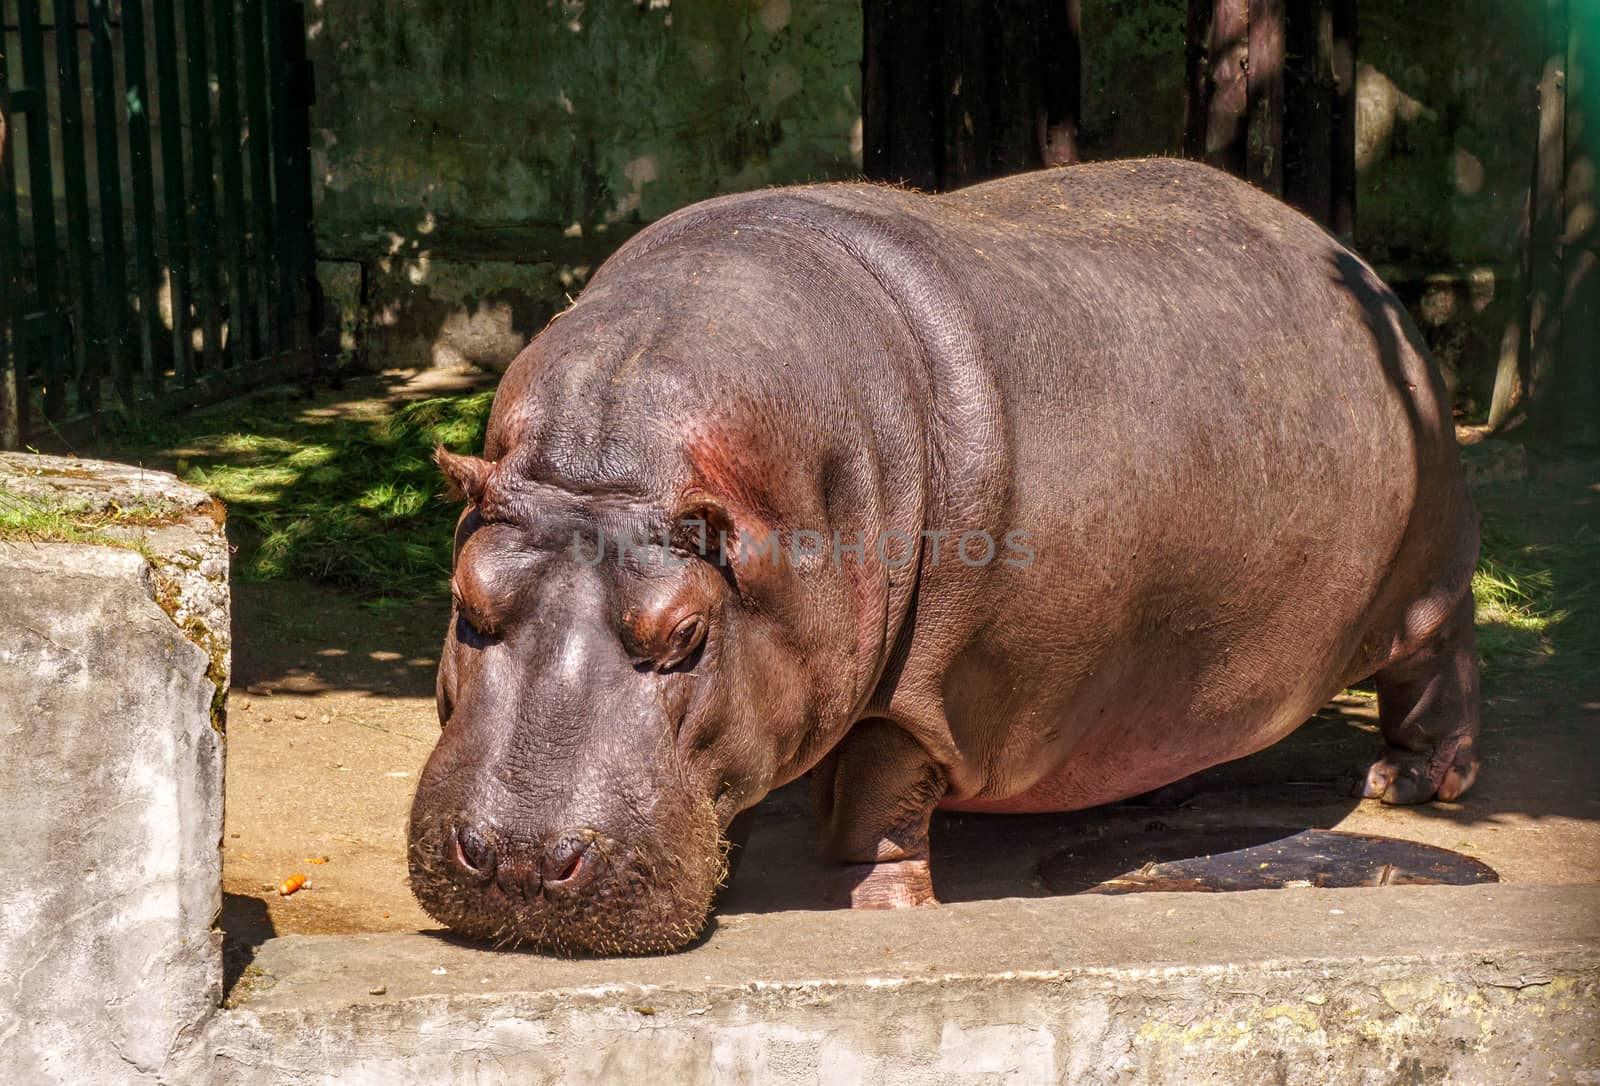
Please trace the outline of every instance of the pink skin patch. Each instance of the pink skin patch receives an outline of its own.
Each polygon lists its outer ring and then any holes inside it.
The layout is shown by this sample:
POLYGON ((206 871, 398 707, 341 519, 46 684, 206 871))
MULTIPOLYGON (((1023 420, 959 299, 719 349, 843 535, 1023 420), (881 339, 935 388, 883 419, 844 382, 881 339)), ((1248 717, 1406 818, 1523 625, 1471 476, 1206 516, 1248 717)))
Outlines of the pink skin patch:
POLYGON ((718 427, 702 424, 694 427, 684 451, 697 482, 687 489, 703 491, 719 498, 737 513, 743 513, 767 525, 776 524, 779 519, 769 494, 769 480, 759 477, 763 466, 748 451, 753 443, 742 435, 733 435, 718 427))

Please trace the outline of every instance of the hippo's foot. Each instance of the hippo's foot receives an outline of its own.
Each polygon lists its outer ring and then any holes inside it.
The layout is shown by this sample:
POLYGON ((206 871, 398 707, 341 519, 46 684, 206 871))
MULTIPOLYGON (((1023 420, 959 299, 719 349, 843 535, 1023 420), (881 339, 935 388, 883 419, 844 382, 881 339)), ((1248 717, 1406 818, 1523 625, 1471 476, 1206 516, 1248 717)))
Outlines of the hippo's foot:
POLYGON ((914 859, 899 861, 832 865, 831 872, 834 880, 829 897, 830 903, 860 909, 890 909, 938 904, 933 892, 928 860, 914 859))
POLYGON ((1433 751, 1421 753, 1391 748, 1368 768, 1357 789, 1359 797, 1380 799, 1386 804, 1403 805, 1418 804, 1431 800, 1452 801, 1464 794, 1474 781, 1478 766, 1473 740, 1465 735, 1438 745, 1433 751))
POLYGON ((1453 801, 1473 784, 1479 763, 1475 746, 1479 729, 1478 670, 1473 622, 1473 600, 1469 593, 1417 650, 1376 673, 1381 729, 1388 746, 1384 754, 1369 767, 1355 789, 1356 795, 1398 805, 1418 804, 1432 800, 1453 801))
POLYGON ((823 829, 822 852, 831 872, 824 896, 834 907, 885 909, 937 904, 930 877, 928 831, 933 808, 946 790, 944 774, 906 732, 884 720, 867 720, 856 726, 812 774, 813 792, 823 829))

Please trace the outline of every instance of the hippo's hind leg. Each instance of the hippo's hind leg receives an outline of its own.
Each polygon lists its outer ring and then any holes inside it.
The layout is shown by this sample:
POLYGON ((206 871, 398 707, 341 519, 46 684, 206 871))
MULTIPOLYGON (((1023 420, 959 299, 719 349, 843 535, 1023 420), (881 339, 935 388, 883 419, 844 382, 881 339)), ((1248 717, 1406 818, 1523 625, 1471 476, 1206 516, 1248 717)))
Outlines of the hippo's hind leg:
POLYGON ((1469 590, 1452 608, 1448 616, 1414 648, 1376 673, 1381 730, 1388 748, 1371 766, 1357 786, 1357 795, 1393 804, 1418 804, 1432 799, 1455 800, 1472 785, 1478 768, 1479 700, 1473 599, 1469 590))

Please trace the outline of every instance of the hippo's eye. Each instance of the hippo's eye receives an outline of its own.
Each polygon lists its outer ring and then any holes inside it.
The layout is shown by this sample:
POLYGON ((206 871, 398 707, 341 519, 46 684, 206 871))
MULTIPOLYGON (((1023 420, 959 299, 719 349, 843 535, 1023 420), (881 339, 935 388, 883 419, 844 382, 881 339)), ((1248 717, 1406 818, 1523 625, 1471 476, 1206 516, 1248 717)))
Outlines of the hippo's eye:
POLYGON ((704 637, 705 627, 704 617, 696 613, 687 616, 678 622, 666 639, 666 643, 656 660, 656 667, 661 670, 667 670, 685 661, 698 649, 704 637))
POLYGON ((452 580, 452 595, 457 617, 456 640, 472 648, 482 648, 497 636, 497 632, 490 623, 470 606, 459 589, 459 584, 452 580))

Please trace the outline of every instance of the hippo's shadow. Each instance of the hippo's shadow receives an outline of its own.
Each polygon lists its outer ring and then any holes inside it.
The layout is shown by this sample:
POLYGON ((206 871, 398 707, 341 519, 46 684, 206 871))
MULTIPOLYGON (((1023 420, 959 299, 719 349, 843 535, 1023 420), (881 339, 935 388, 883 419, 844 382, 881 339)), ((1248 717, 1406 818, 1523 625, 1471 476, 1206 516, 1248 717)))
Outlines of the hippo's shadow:
MULTIPOLYGON (((1003 815, 939 812, 932 826, 932 871, 936 895, 946 902, 1079 893, 1150 863, 1165 863, 1255 846, 1286 838, 1302 830, 1333 828, 1360 803, 1350 792, 1356 770, 1376 755, 1382 744, 1373 727, 1371 704, 1352 701, 1331 707, 1280 743, 1249 757, 1208 770, 1139 800, 1063 814, 1003 815)), ((817 853, 817 827, 804 780, 773 793, 758 809, 754 827, 737 872, 719 899, 718 910, 729 914, 830 908, 828 870, 817 853)))

